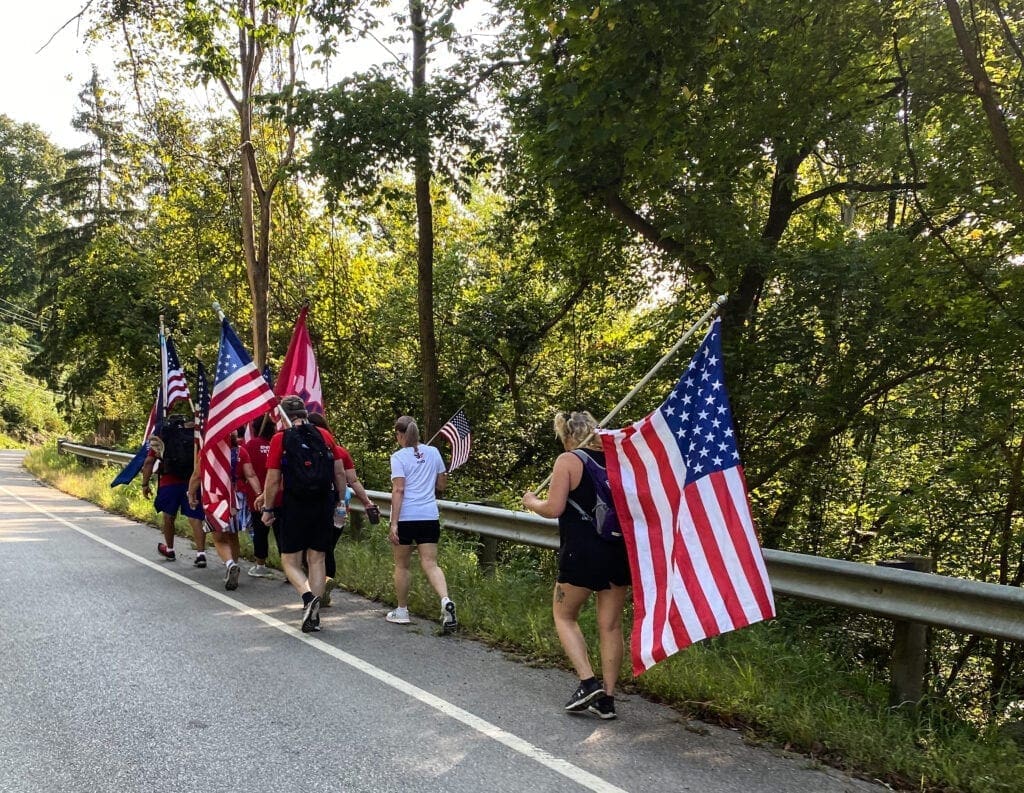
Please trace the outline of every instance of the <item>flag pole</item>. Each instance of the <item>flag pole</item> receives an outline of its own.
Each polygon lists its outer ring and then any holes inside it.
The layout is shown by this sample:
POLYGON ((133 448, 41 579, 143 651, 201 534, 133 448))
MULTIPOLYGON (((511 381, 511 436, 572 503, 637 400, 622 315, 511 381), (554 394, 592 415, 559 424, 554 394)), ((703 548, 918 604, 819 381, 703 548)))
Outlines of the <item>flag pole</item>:
MULTIPOLYGON (((437 437, 440 433, 439 429, 431 438, 430 440, 426 441, 426 445, 430 445, 437 437)), ((458 413, 458 412, 464 409, 465 405, 463 404, 456 412, 452 417, 453 419, 458 413)), ((450 423, 451 419, 449 419, 450 423)), ((446 424, 448 423, 447 421, 446 424)))
MULTIPOLYGON (((159 314, 159 337, 161 364, 161 393, 167 381, 166 360, 166 340, 165 331, 164 314, 159 314)), ((167 417, 168 407, 166 403, 167 395, 163 393, 159 417, 161 422, 167 417)))
MULTIPOLYGON (((218 301, 213 301, 212 306, 213 310, 217 313, 219 319, 222 323, 226 319, 226 315, 222 310, 218 301)), ((289 417, 284 412, 278 408, 278 413, 286 427, 291 427, 292 423, 289 417)))
MULTIPOLYGON (((707 322, 728 301, 728 296, 722 293, 704 313, 684 334, 676 343, 633 388, 598 424, 598 428, 604 428, 639 391, 668 361, 697 330, 707 322)), ((534 492, 541 493, 550 481, 552 475, 550 472, 534 492)), ((596 433, 592 432, 580 443, 580 447, 586 445, 596 433)))

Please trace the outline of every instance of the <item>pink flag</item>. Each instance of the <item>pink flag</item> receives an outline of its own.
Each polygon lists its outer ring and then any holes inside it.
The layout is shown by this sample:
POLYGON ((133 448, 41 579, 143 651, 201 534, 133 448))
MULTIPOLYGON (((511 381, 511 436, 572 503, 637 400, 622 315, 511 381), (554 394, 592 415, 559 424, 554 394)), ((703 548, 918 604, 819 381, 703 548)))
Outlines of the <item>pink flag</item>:
POLYGON ((306 322, 308 307, 304 305, 294 327, 293 333, 285 359, 277 379, 274 391, 280 397, 295 394, 302 398, 309 412, 324 413, 321 383, 317 365, 306 322))
POLYGON ((754 526, 724 383, 719 320, 715 321, 676 387, 657 410, 626 429, 599 431, 606 457, 609 481, 628 552, 633 582, 634 620, 631 644, 634 675, 638 675, 665 658, 699 640, 775 617, 773 596, 754 526))

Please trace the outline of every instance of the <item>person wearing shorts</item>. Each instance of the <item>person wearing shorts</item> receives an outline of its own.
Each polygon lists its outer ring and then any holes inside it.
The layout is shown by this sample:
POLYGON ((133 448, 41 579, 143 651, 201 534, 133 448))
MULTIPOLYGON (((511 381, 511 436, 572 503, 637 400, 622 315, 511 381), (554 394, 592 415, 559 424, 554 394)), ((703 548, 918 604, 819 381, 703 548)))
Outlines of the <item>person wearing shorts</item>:
MULTIPOLYGON (((158 553, 169 561, 176 561, 176 553, 174 549, 175 533, 175 519, 178 512, 186 517, 191 528, 197 552, 194 562, 195 567, 203 568, 207 566, 205 551, 206 540, 203 525, 204 514, 200 505, 192 506, 189 501, 187 480, 162 470, 162 466, 157 468, 158 481, 154 506, 157 512, 161 514, 164 542, 158 544, 158 553)), ((163 455, 163 442, 159 435, 153 435, 150 439, 150 448, 141 470, 143 495, 148 499, 152 494, 150 483, 157 462, 163 455)))
POLYGON ((572 450, 582 449, 603 467, 604 454, 596 434, 597 422, 588 411, 555 414, 554 431, 566 451, 555 460, 547 500, 528 490, 521 499, 524 507, 545 517, 558 519, 560 539, 558 574, 553 595, 553 615, 559 639, 580 680, 578 687, 564 708, 569 713, 590 712, 603 719, 615 719, 614 692, 624 655, 622 615, 632 579, 624 540, 605 540, 598 535, 594 525, 568 504, 570 499, 588 512, 593 510, 596 500, 594 486, 581 460, 572 450), (578 622, 580 611, 594 592, 596 597, 602 681, 598 681, 593 671, 586 641, 578 622))
MULTIPOLYGON (((279 522, 277 531, 282 567, 289 581, 302 598, 303 608, 301 627, 303 632, 320 631, 320 606, 325 584, 325 557, 332 544, 334 510, 338 492, 344 492, 345 472, 338 446, 332 435, 324 429, 316 427, 333 458, 333 488, 312 496, 303 496, 289 493, 288 484, 282 472, 285 430, 275 434, 271 440, 266 463, 267 470, 262 499, 258 499, 265 523, 272 526, 279 522), (308 572, 303 570, 302 561, 304 552, 308 572)), ((308 422, 308 413, 301 397, 290 394, 281 400, 280 408, 295 426, 308 422)))
POLYGON ((421 567, 429 582, 440 598, 442 630, 448 632, 457 628, 456 606, 449 597, 444 573, 437 563, 437 553, 440 534, 439 512, 435 493, 446 489, 447 473, 439 451, 434 447, 420 443, 418 426, 411 416, 402 416, 395 422, 395 435, 400 448, 391 457, 392 498, 389 539, 393 546, 394 573, 397 607, 386 615, 387 621, 398 624, 409 624, 408 597, 411 578, 411 559, 414 545, 418 549, 421 567))
MULTIPOLYGON (((239 432, 233 432, 230 437, 230 474, 233 485, 230 497, 233 503, 229 505, 229 521, 222 529, 212 529, 215 548, 225 567, 225 590, 232 591, 237 589, 241 570, 240 561, 240 533, 248 528, 251 521, 248 497, 249 492, 261 493, 262 489, 245 447, 239 441, 239 432)), ((200 505, 200 478, 198 468, 189 484, 189 502, 194 508, 200 505)))

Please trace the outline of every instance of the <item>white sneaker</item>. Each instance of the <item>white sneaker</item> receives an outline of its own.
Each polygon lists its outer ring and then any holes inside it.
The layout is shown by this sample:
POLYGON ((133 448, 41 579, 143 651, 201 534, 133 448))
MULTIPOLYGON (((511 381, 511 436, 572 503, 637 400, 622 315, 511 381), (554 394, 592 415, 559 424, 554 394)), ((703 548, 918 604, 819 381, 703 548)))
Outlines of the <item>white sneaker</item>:
POLYGON ((249 576, 261 578, 273 578, 273 572, 265 565, 256 564, 250 567, 247 572, 249 576))
POLYGON ((392 623, 399 624, 410 624, 411 622, 410 616, 407 608, 397 608, 387 613, 386 620, 392 623))
POLYGON ((442 599, 442 629, 445 631, 453 631, 458 625, 456 614, 456 608, 454 602, 447 598, 442 599))

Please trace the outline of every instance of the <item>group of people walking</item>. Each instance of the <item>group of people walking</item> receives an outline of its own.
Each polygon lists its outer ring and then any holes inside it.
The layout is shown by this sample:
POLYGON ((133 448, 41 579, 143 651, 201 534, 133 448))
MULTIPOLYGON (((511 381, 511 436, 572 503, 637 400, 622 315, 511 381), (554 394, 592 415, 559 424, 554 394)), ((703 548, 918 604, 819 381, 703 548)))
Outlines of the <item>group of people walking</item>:
MULTIPOLYGON (((247 530, 252 534, 255 563, 247 573, 256 577, 273 575, 267 566, 269 535, 273 531, 285 576, 302 600, 301 631, 320 631, 320 609, 330 595, 334 574, 334 548, 341 534, 333 517, 348 488, 362 503, 372 523, 380 515, 358 477, 350 454, 332 435, 321 415, 308 413, 300 396, 287 396, 279 405, 292 427, 277 432, 270 416, 254 423, 250 440, 233 446, 231 462, 238 497, 228 527, 214 533, 214 546, 226 566, 225 588, 237 589, 240 574, 238 534, 247 530), (321 469, 327 483, 321 488, 311 486, 321 469)), ((597 423, 589 412, 556 413, 553 429, 566 451, 556 459, 546 500, 528 490, 521 501, 527 509, 559 521, 560 546, 552 606, 559 641, 581 681, 565 706, 567 713, 591 713, 603 719, 615 719, 614 693, 624 655, 622 615, 630 584, 630 569, 623 540, 610 542, 595 531, 592 516, 597 496, 592 476, 579 455, 584 453, 603 470, 605 458, 595 434, 597 423), (578 616, 592 593, 596 593, 601 677, 595 675, 578 616)), ((392 492, 389 533, 393 553, 396 606, 384 616, 389 623, 410 624, 408 604, 413 550, 417 549, 421 568, 439 599, 441 628, 447 632, 458 627, 456 605, 449 596, 446 577, 437 560, 440 526, 436 496, 447 487, 447 471, 439 450, 421 442, 418 425, 411 416, 402 416, 393 424, 397 450, 390 457, 392 492)), ((188 478, 161 467, 154 507, 161 513, 164 541, 158 544, 158 553, 174 561, 174 518, 179 511, 189 519, 197 552, 195 566, 206 567, 206 546, 197 470, 188 478)), ((148 498, 154 465, 166 453, 160 438, 154 438, 143 471, 143 491, 148 498)))

